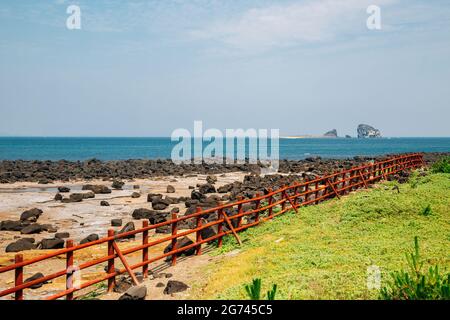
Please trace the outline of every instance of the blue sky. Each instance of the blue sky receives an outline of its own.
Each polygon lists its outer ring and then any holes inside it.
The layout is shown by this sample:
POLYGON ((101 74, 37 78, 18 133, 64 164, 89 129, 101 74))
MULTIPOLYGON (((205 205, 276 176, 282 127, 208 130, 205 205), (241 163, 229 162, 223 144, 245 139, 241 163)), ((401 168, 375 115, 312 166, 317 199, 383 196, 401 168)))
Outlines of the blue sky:
POLYGON ((335 127, 341 135, 355 135, 358 123, 367 123, 379 128, 385 136, 450 136, 450 2, 445 0, 320 0, 308 1, 280 0, 203 0, 125 1, 3 0, 0 5, 0 135, 74 136, 169 136, 175 128, 192 129, 194 120, 203 120, 205 128, 279 128, 282 135, 301 134, 320 134, 335 127), (366 26, 366 8, 374 3, 382 9, 382 31, 368 30, 366 26), (80 5, 82 30, 66 29, 66 7, 72 4, 80 5))

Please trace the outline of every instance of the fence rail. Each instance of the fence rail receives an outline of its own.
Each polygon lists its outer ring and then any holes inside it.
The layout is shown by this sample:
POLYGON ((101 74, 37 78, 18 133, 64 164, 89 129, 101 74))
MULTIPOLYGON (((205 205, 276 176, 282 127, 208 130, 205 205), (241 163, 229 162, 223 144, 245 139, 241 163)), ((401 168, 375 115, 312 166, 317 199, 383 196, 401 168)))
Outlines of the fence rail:
POLYGON ((65 248, 27 260, 23 260, 23 254, 16 254, 14 264, 0 268, 0 274, 14 271, 14 286, 0 292, 0 297, 13 295, 15 300, 24 300, 24 290, 36 285, 61 277, 66 277, 66 289, 44 299, 52 300, 64 297, 68 300, 74 299, 74 293, 78 291, 104 281, 108 281, 108 291, 112 291, 117 276, 127 272, 133 274, 132 270, 142 268, 143 277, 147 277, 149 264, 169 257, 171 264, 175 265, 179 254, 191 249, 195 249, 195 254, 199 255, 202 251, 202 245, 217 240, 217 247, 222 246, 223 237, 257 225, 291 210, 297 211, 299 207, 318 203, 328 199, 345 195, 356 189, 367 188, 370 184, 402 171, 424 166, 423 154, 415 153, 395 157, 382 161, 368 163, 364 165, 326 175, 316 179, 304 181, 281 187, 276 190, 269 189, 266 195, 256 194, 252 199, 240 199, 236 202, 224 204, 217 207, 203 210, 199 207, 194 214, 179 217, 173 213, 170 220, 152 225, 145 219, 142 223, 142 228, 116 235, 112 229, 108 230, 108 236, 95 241, 79 245, 73 245, 73 240, 68 240, 65 248), (32 266, 49 259, 65 255, 66 268, 31 281, 23 282, 23 271, 24 267, 32 266), (74 272, 104 263, 108 264, 105 274, 76 286, 73 280, 74 272), (74 266, 74 252, 107 243, 106 255, 74 266), (142 244, 122 250, 118 248, 115 241, 133 236, 138 234, 142 234, 142 244), (171 232, 169 236, 150 241, 149 232, 163 226, 170 226, 171 232), (149 248, 163 243, 171 244, 170 251, 149 258, 149 248), (142 261, 129 266, 124 257, 138 251, 142 252, 142 261), (177 247, 177 239, 190 235, 195 235, 195 242, 182 247, 177 247), (180 222, 193 219, 196 223, 196 227, 179 232, 178 227, 180 222), (211 237, 202 239, 202 231, 212 227, 217 228, 211 237), (124 268, 116 269, 114 261, 118 258, 122 261, 124 268), (213 222, 202 219, 215 214, 213 222), (251 209, 244 211, 244 207, 251 209))

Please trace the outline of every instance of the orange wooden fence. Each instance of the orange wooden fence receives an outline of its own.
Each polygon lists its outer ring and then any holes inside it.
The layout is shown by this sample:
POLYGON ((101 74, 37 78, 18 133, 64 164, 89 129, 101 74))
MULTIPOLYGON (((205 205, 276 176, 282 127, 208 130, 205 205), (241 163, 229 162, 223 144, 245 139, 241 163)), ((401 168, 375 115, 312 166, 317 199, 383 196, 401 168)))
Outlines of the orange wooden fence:
POLYGON ((69 300, 73 300, 75 292, 104 281, 108 281, 108 291, 112 291, 117 276, 126 272, 133 274, 132 270, 142 268, 143 276, 147 277, 149 264, 169 257, 172 265, 176 264, 177 255, 194 247, 196 254, 201 254, 202 245, 217 240, 217 246, 221 247, 223 237, 257 225, 262 222, 303 206, 315 204, 330 198, 340 197, 360 188, 366 188, 371 184, 399 172, 419 167, 424 165, 423 154, 416 153, 398 156, 382 161, 369 163, 331 174, 312 180, 299 182, 273 190, 264 195, 257 194, 251 199, 240 200, 236 202, 224 204, 217 207, 204 210, 200 208, 193 214, 179 217, 174 213, 170 220, 150 226, 147 220, 143 221, 142 228, 128 232, 115 235, 113 230, 109 230, 108 236, 95 241, 79 245, 73 245, 73 240, 68 240, 65 248, 24 261, 22 254, 16 254, 14 264, 0 268, 0 274, 7 272, 14 272, 14 286, 0 292, 0 297, 13 295, 15 300, 23 300, 24 296, 23 292, 32 286, 61 277, 66 277, 66 289, 44 299, 52 300, 64 297, 69 300), (66 256, 66 268, 29 282, 23 282, 23 269, 62 255, 66 256), (99 245, 107 242, 107 251, 103 257, 85 262, 75 266, 73 256, 76 251, 99 245), (100 264, 107 264, 106 274, 74 286, 73 277, 75 270, 82 270, 100 264), (142 234, 142 244, 122 250, 119 249, 115 241, 138 234, 142 234), (150 242, 149 231, 163 226, 171 226, 171 235, 150 242), (171 244, 171 250, 149 258, 149 248, 163 243, 171 244), (140 262, 129 266, 124 260, 126 255, 142 251, 142 258, 140 262), (195 241, 191 244, 178 248, 176 239, 195 233, 195 241), (194 218, 196 222, 195 228, 179 232, 178 228, 179 222, 194 218), (206 239, 202 239, 201 231, 217 225, 217 233, 206 239), (210 214, 217 214, 217 219, 206 223, 201 218, 210 214), (115 261, 118 257, 126 267, 119 270, 115 268, 115 261), (250 210, 244 211, 244 204, 251 204, 250 210), (229 227, 229 221, 233 222, 234 227, 229 227))

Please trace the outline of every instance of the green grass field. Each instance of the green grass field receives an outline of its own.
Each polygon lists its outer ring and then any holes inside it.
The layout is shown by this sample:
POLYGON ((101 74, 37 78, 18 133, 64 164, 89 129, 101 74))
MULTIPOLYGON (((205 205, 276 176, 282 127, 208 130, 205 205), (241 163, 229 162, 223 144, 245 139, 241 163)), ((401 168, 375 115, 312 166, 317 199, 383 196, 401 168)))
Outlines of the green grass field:
POLYGON ((450 174, 430 174, 424 177, 412 177, 409 183, 403 184, 388 182, 378 185, 371 189, 358 191, 339 200, 332 200, 319 205, 300 208, 298 215, 292 212, 239 234, 245 243, 239 248, 233 237, 226 237, 223 248, 216 250, 213 254, 226 254, 236 249, 240 250, 238 254, 226 255, 219 264, 210 265, 204 271, 205 283, 192 289, 192 297, 202 299, 247 299, 244 285, 250 283, 253 278, 261 278, 263 293, 275 282, 278 286, 277 299, 377 299, 379 291, 367 289, 367 268, 372 265, 378 266, 382 273, 382 285, 388 278, 391 271, 407 268, 404 253, 413 249, 413 236, 418 235, 420 241, 421 253, 427 264, 439 264, 443 272, 450 270, 450 174), (425 216, 420 214, 429 205, 432 213, 425 216), (393 185, 398 185, 400 193, 393 189, 393 185))

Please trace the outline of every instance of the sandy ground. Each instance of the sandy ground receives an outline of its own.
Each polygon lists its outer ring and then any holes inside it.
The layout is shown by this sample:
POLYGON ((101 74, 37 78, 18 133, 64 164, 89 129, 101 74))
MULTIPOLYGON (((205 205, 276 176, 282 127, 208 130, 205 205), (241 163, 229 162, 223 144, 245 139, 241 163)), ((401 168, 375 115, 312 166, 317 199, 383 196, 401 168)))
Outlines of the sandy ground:
MULTIPOLYGON (((79 181, 67 183, 56 183, 45 185, 40 185, 33 183, 17 183, 0 185, 0 221, 9 220, 18 220, 22 212, 31 208, 39 208, 44 211, 37 223, 44 224, 49 223, 57 227, 58 232, 70 232, 70 238, 76 243, 93 232, 105 237, 110 226, 110 220, 114 218, 123 218, 123 225, 132 220, 136 226, 140 228, 141 222, 132 219, 131 214, 135 208, 151 208, 151 204, 147 202, 147 193, 159 193, 174 197, 189 196, 192 190, 188 187, 206 182, 206 174, 188 177, 166 177, 151 179, 138 179, 131 181, 125 181, 124 190, 113 190, 111 194, 97 195, 92 199, 86 199, 78 203, 63 203, 53 200, 59 186, 66 186, 71 188, 71 192, 81 192, 81 186, 87 183, 111 186, 111 181, 79 181), (171 194, 166 194, 166 188, 169 184, 175 186, 176 192, 171 194), (109 208, 100 206, 100 200, 107 200, 110 204, 109 208), (142 197, 134 199, 130 197, 133 192, 140 192, 142 197), (140 187, 134 190, 135 185, 140 187)), ((5 253, 5 246, 19 238, 32 237, 38 241, 44 238, 53 238, 54 234, 45 232, 33 235, 22 235, 18 232, 0 231, 0 267, 13 263, 15 253, 5 253)), ((65 269, 65 257, 58 257, 32 267, 25 267, 24 273, 24 279, 39 271, 45 274, 65 269)), ((193 265, 207 263, 211 258, 208 254, 194 258, 196 262, 182 263, 163 272, 173 273, 173 280, 189 281, 189 273, 184 267, 194 272, 193 265)), ((62 277, 36 290, 26 290, 25 295, 27 299, 39 298, 56 292, 64 287, 66 280, 62 277)), ((96 249, 81 250, 75 254, 75 263, 80 263, 95 257, 105 256, 107 246, 96 246, 96 249)), ((159 299, 174 298, 162 294, 163 288, 155 287, 158 282, 166 283, 170 278, 158 278, 153 280, 148 279, 149 299, 159 299)), ((217 175, 216 187, 235 181, 242 181, 245 173, 240 172, 217 175)), ((85 280, 93 279, 103 272, 103 264, 83 270, 81 278, 85 280)), ((0 275, 0 291, 13 285, 14 278, 13 272, 8 272, 0 275)), ((47 250, 22 251, 25 260, 50 252, 47 250)), ((164 243, 159 246, 151 248, 150 253, 161 253, 168 243, 164 243)), ((131 262, 139 262, 141 252, 126 257, 131 262)), ((168 267, 160 261, 149 267, 158 269, 168 267)), ((178 206, 183 214, 185 210, 184 204, 170 205, 165 211, 178 206)), ((120 243, 121 248, 133 246, 135 241, 120 243)), ((149 234, 153 238, 168 236, 164 235, 149 234)), ((118 297, 112 294, 105 297, 113 299, 118 297)), ((140 242, 140 237, 136 237, 136 241, 140 242)), ((122 227, 115 227, 116 231, 122 227)))

